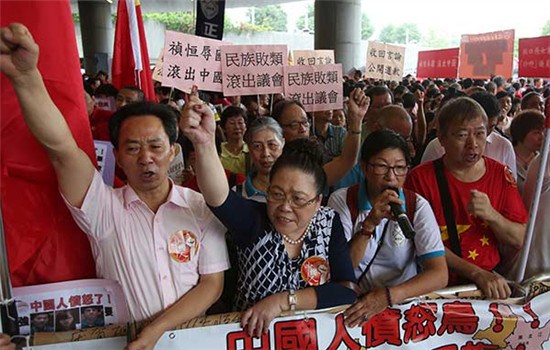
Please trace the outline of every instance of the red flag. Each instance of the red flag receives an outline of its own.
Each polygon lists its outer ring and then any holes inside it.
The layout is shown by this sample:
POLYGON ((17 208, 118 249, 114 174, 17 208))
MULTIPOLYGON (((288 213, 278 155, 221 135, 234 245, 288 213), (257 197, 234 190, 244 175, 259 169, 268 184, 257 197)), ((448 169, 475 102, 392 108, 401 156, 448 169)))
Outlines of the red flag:
POLYGON ((126 86, 135 86, 140 88, 144 92, 146 100, 153 101, 156 99, 154 89, 144 29, 139 0, 119 0, 118 5, 117 18, 112 66, 112 82, 114 86, 120 89, 126 86))
MULTIPOLYGON (((1 75, 0 138, 0 189, 7 249, 13 286, 19 286, 95 277, 95 269, 88 239, 77 227, 61 198, 53 169, 46 153, 29 131, 24 122, 14 90, 6 77, 1 75)), ((84 100, 82 80, 73 21, 68 0, 62 1, 27 0, 7 1, 1 0, 0 5, 0 26, 6 26, 13 22, 19 22, 28 27, 40 49, 38 66, 50 95, 65 117, 77 143, 95 161, 95 154, 84 100)))

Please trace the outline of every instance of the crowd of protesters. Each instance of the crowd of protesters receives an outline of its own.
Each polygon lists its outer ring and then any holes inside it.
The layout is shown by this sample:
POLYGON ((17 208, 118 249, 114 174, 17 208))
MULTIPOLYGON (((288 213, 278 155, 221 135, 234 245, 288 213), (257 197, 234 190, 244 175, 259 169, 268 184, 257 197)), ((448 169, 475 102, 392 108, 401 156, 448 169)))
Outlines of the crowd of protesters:
MULTIPOLYGON (((39 49, 23 26, 15 25, 2 29, 2 71, 14 85, 29 129, 47 151, 59 180, 61 194, 79 227, 90 237, 100 277, 120 282, 133 320, 153 320, 127 349, 151 349, 164 332, 189 319, 210 312, 242 311, 241 323, 251 335, 260 336, 281 312, 353 304, 344 314, 348 326, 359 325, 387 307, 448 286, 474 282, 488 299, 507 299, 512 292, 505 278, 513 277, 524 238, 534 185, 533 177, 544 136, 545 111, 550 111, 550 83, 541 79, 507 80, 498 75, 489 79, 416 79, 409 74, 399 82, 362 79, 360 70, 343 82, 346 98, 342 109, 308 113, 302 104, 279 95, 227 96, 194 89, 188 94, 168 87, 156 86, 156 101, 147 102, 141 89, 129 85, 117 91, 104 72, 84 77, 86 105, 94 139, 112 142, 118 167, 114 188, 105 184, 90 160, 76 145, 62 115, 49 98, 36 65, 39 49), (405 213, 414 231, 410 232, 396 221, 395 206, 405 213), (169 171, 179 151, 185 164, 175 173, 169 171)), ((542 256, 527 267, 530 275, 550 269, 549 258, 542 256)), ((534 229, 539 248, 548 246, 543 227, 534 229)), ((0 349, 9 346, 5 336, 0 337, 0 349)))

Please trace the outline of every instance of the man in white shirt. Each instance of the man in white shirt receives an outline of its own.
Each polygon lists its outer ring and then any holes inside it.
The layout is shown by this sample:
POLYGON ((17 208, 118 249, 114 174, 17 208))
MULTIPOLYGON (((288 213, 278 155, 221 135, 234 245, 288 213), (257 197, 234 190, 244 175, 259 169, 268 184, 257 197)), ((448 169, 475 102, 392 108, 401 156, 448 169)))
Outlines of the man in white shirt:
POLYGON ((0 31, 0 71, 9 78, 17 95, 27 126, 48 154, 56 174, 60 191, 78 225, 89 236, 99 277, 114 279, 119 282, 127 299, 131 316, 135 320, 153 319, 151 323, 142 330, 137 339, 127 346, 128 350, 152 349, 164 332, 203 313, 220 297, 223 287, 223 271, 229 267, 224 237, 225 228, 212 215, 199 194, 175 185, 168 179, 168 168, 174 156, 177 125, 174 113, 166 106, 145 102, 130 104, 122 108, 111 118, 110 133, 117 162, 127 176, 128 185, 115 190, 105 184, 89 158, 77 145, 65 120, 49 96, 37 67, 38 48, 27 28, 20 24, 11 24, 0 31))

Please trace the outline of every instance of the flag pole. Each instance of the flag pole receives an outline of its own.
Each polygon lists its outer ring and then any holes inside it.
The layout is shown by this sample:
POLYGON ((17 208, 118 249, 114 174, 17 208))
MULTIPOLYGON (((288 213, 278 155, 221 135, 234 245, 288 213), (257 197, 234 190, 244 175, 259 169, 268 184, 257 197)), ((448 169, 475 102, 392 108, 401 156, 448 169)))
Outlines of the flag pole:
POLYGON ((545 139, 542 151, 540 157, 540 167, 538 171, 537 179, 530 210, 530 216, 525 235, 524 243, 522 249, 519 261, 518 269, 517 269, 515 281, 519 283, 523 281, 529 253, 530 249, 538 210, 540 202, 540 195, 541 195, 544 177, 548 161, 548 156, 550 148, 550 110, 546 110, 545 127, 545 139))
POLYGON ((10 336, 19 335, 18 317, 15 300, 13 296, 7 254, 1 205, 0 206, 0 283, 0 333, 10 334, 10 336))

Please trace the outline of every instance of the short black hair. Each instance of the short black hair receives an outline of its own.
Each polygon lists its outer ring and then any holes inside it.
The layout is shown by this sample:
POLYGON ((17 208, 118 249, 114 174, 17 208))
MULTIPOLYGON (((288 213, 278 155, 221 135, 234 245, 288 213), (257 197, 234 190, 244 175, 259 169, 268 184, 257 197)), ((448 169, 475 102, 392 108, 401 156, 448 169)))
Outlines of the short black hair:
MULTIPOLYGON (((277 122, 281 123, 280 119, 285 110, 293 105, 296 105, 301 108, 305 111, 305 109, 302 103, 298 100, 289 99, 285 99, 277 102, 273 107, 272 116, 277 122)), ((308 114, 308 118, 309 120, 309 116, 308 114)))
POLYGON ((484 91, 473 93, 470 97, 481 105, 487 116, 487 118, 494 118, 500 116, 500 108, 498 100, 496 96, 488 92, 484 91))
POLYGON ((126 86, 121 89, 118 91, 127 90, 132 91, 137 93, 138 97, 138 101, 136 102, 140 102, 145 101, 145 95, 143 91, 137 87, 133 86, 126 86))
POLYGON ((105 95, 111 97, 116 97, 118 93, 118 90, 111 84, 102 84, 95 90, 94 94, 95 96, 100 95, 105 95))
POLYGON ((503 98, 508 97, 512 98, 513 96, 513 95, 506 91, 500 91, 495 95, 497 99, 499 99, 503 98))
POLYGON ((402 151, 405 157, 407 165, 411 165, 411 160, 409 147, 404 138, 394 131, 389 129, 382 129, 373 132, 368 135, 362 144, 360 156, 362 162, 368 163, 370 159, 385 149, 398 149, 402 151))
POLYGON ((170 145, 175 143, 177 136, 177 122, 178 116, 173 109, 166 105, 163 105, 150 102, 137 102, 124 106, 116 112, 113 115, 109 121, 109 133, 111 141, 115 149, 118 149, 119 136, 121 127, 123 121, 131 117, 140 117, 153 115, 161 120, 164 130, 168 136, 170 145))
POLYGON ((270 182, 276 173, 281 170, 286 168, 297 169, 312 176, 315 180, 316 185, 317 195, 322 194, 325 190, 327 186, 327 179, 326 174, 323 168, 323 148, 317 141, 306 138, 299 138, 285 144, 281 155, 274 164, 270 173, 270 182))
POLYGON ((393 91, 395 95, 401 94, 402 95, 410 91, 408 89, 406 86, 402 85, 398 85, 393 91))
POLYGON ((245 125, 247 122, 247 118, 245 112, 242 108, 233 106, 227 106, 223 111, 220 117, 220 125, 223 129, 224 128, 229 118, 236 117, 241 117, 244 119, 245 125))
POLYGON ((540 94, 534 91, 532 91, 524 95, 523 96, 521 100, 521 109, 523 110, 527 109, 528 101, 534 97, 537 96, 541 96, 540 94))
POLYGON ((417 101, 415 95, 411 93, 405 93, 402 97, 402 101, 404 109, 405 108, 414 108, 416 104, 417 101))
POLYGON ((512 121, 510 125, 510 133, 513 145, 516 146, 519 142, 523 142, 528 133, 532 130, 544 130, 545 126, 545 117, 540 111, 532 109, 528 109, 520 112, 512 121))
POLYGON ((393 94, 390 89, 383 85, 378 85, 380 86, 374 86, 368 89, 365 93, 365 95, 369 97, 372 103, 374 96, 379 96, 387 94, 389 94, 392 104, 394 103, 394 98, 393 94))

